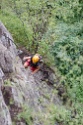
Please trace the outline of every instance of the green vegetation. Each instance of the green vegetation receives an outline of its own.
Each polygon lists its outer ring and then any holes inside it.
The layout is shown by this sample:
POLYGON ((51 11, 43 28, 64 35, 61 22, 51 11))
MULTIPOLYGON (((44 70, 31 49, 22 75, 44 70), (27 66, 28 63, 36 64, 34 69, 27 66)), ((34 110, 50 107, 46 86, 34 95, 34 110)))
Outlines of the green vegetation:
POLYGON ((32 125, 32 112, 29 107, 28 107, 24 105, 23 107, 23 111, 22 112, 18 114, 18 120, 23 120, 26 124, 27 125, 32 125))
POLYGON ((71 110, 67 109, 63 106, 59 107, 60 106, 50 105, 48 109, 49 111, 48 118, 47 116, 47 121, 50 121, 46 124, 48 125, 49 123, 53 125, 55 125, 55 123, 58 123, 62 125, 82 125, 83 121, 82 116, 83 114, 81 110, 76 114, 75 113, 75 109, 71 108, 71 110))
POLYGON ((12 16, 12 13, 4 12, 5 13, 1 13, 0 16, 1 21, 3 22, 5 26, 9 29, 10 33, 12 33, 12 35, 14 39, 14 40, 17 44, 15 45, 21 45, 26 46, 27 44, 28 43, 24 41, 27 41, 27 38, 29 34, 26 28, 26 27, 23 26, 22 23, 19 18, 18 18, 13 14, 12 16))
POLYGON ((26 47, 28 51, 32 52, 30 53, 39 52, 45 58, 45 62, 50 66, 57 67, 58 74, 62 77, 61 81, 61 85, 63 85, 66 91, 66 94, 68 98, 68 100, 71 100, 72 104, 67 105, 68 109, 64 108, 66 107, 57 108, 53 106, 52 108, 55 109, 50 113, 51 117, 50 121, 53 121, 52 125, 57 121, 58 122, 62 122, 62 125, 82 125, 83 123, 82 118, 83 120, 83 110, 81 105, 83 104, 83 4, 82 0, 46 0, 42 1, 38 0, 3 0, 1 1, 0 10, 0 18, 1 20, 5 25, 11 33, 13 37, 16 44, 20 46, 26 47), (74 118, 70 118, 72 117, 72 110, 76 112, 74 118))
MULTIPOLYGON (((66 24, 62 24, 61 29, 59 27, 59 34, 56 33, 54 34, 61 35, 60 33, 64 32, 63 33, 63 35, 58 39, 56 41, 53 46, 52 52, 54 55, 56 62, 55 60, 56 65, 61 73, 61 75, 65 77, 63 83, 65 85, 66 85, 70 96, 77 101, 79 101, 83 102, 83 84, 82 86, 83 80, 83 55, 82 57, 83 53, 83 45, 82 45, 83 43, 82 38, 79 36, 76 35, 81 33, 79 33, 82 27, 80 26, 82 22, 78 23, 80 24, 76 23, 72 26, 73 25, 69 26, 66 24), (63 26, 67 28, 64 30, 63 31, 63 26)), ((56 31, 57 33, 57 30, 56 31)))

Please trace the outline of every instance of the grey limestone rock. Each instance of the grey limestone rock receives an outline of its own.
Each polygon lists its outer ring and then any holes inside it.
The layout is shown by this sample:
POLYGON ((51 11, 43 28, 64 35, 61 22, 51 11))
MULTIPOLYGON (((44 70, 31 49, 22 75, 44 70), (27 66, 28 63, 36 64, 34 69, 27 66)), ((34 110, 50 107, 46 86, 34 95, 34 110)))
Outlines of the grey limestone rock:
MULTIPOLYGON (((1 88, 0 89, 0 125, 12 125, 11 117, 9 111, 9 110, 6 104, 5 103, 2 93, 1 88)), ((1 81, 0 79, 0 83, 1 85, 1 81)))
MULTIPOLYGON (((53 87, 51 87, 48 85, 47 85, 46 81, 42 81, 42 76, 43 78, 41 71, 32 76, 32 74, 29 68, 28 69, 24 69, 22 62, 23 61, 19 58, 16 47, 13 41, 13 39, 11 35, 2 23, 1 21, 0 23, 0 125, 13 125, 12 121, 13 122, 15 122, 15 125, 25 125, 26 123, 24 119, 22 122, 22 118, 20 121, 18 121, 17 116, 22 110, 23 106, 25 106, 25 105, 34 111, 35 113, 36 114, 36 112, 40 113, 44 113, 45 111, 45 107, 49 105, 50 103, 54 103, 56 105, 61 105, 61 103, 59 99, 55 93, 53 87), (6 76, 7 74, 7 77, 4 81, 3 77, 6 76)), ((41 124, 39 120, 36 115, 33 122, 33 125, 44 125, 42 122, 41 124)), ((55 79, 52 73, 50 80, 51 82, 54 78, 56 81, 56 76, 55 79)))

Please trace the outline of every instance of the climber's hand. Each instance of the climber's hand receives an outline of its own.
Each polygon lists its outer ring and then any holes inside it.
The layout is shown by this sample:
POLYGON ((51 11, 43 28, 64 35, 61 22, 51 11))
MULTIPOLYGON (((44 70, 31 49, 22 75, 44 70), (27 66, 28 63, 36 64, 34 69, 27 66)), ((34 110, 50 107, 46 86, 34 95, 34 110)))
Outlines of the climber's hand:
POLYGON ((31 59, 31 58, 29 55, 28 57, 24 57, 23 60, 24 61, 29 60, 27 59, 31 59))
POLYGON ((25 61, 26 60, 24 56, 23 61, 25 61))

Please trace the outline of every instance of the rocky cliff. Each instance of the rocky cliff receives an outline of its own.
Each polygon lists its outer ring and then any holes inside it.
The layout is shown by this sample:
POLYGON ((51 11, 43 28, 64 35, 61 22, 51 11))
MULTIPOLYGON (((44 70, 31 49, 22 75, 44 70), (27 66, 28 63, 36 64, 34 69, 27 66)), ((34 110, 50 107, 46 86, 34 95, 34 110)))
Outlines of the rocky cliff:
POLYGON ((39 119, 38 114, 46 114, 46 107, 50 104, 52 103, 56 105, 61 105, 61 102, 58 97, 53 86, 51 86, 48 84, 46 83, 52 82, 50 83, 54 82, 57 83, 57 79, 55 75, 52 72, 51 73, 49 68, 45 68, 43 65, 43 70, 41 70, 32 76, 30 69, 29 68, 25 70, 23 66, 21 58, 18 55, 18 51, 14 43, 14 41, 11 35, 7 30, 4 25, 0 22, 0 125, 32 125, 44 125, 39 119), (25 111, 29 109, 31 109, 33 112, 33 117, 28 117, 29 113, 29 110, 26 117, 31 119, 34 122, 32 123, 27 123, 26 119, 23 119, 23 117, 19 119, 18 117, 20 113, 27 112, 25 111))

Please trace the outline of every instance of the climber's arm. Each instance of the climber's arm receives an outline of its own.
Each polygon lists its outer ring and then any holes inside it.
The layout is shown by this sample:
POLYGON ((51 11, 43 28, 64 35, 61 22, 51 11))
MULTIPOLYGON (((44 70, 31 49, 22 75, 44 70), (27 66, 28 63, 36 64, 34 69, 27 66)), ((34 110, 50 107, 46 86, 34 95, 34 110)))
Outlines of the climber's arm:
POLYGON ((39 71, 42 67, 43 63, 39 62, 39 65, 37 67, 32 73, 33 74, 39 71))
POLYGON ((36 70, 35 70, 31 73, 33 74, 39 71, 40 67, 37 67, 36 70))
POLYGON ((40 68, 37 68, 36 70, 31 73, 33 74, 39 71, 40 68))
POLYGON ((29 57, 25 57, 24 56, 23 61, 29 60, 27 59, 31 59, 31 56, 27 56, 29 57))

